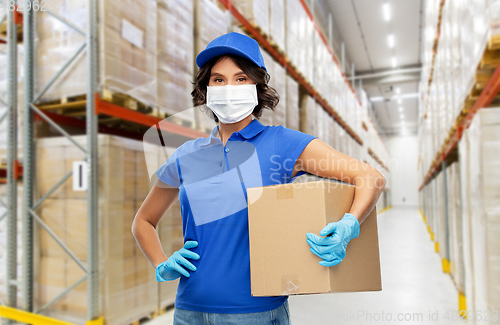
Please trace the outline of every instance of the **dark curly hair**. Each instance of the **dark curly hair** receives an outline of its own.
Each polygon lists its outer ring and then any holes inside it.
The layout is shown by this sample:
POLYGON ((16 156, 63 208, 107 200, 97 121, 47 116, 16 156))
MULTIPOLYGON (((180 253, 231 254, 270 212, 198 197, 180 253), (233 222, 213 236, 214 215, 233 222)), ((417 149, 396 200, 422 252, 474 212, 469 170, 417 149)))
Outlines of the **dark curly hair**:
MULTIPOLYGON (((256 83, 258 98, 258 104, 254 109, 252 113, 258 120, 262 114, 262 109, 268 109, 273 110, 279 102, 279 95, 276 90, 268 85, 270 78, 270 76, 265 69, 256 65, 256 64, 249 60, 240 56, 227 54, 215 57, 210 60, 203 66, 199 70, 196 78, 195 87, 191 94, 193 98, 193 102, 194 106, 200 106, 206 104, 206 94, 213 66, 224 58, 230 58, 250 79, 256 83)), ((216 122, 219 122, 217 117, 212 112, 212 116, 216 122)))

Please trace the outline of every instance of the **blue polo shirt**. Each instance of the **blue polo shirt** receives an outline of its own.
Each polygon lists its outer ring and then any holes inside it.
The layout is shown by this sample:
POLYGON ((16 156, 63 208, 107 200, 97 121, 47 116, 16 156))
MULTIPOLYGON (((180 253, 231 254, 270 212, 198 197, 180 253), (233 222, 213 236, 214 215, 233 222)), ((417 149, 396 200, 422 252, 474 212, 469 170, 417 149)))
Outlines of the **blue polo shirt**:
POLYGON ((198 269, 193 272, 188 270, 190 277, 181 276, 177 291, 175 303, 176 308, 205 312, 220 313, 246 313, 267 311, 280 307, 288 296, 256 297, 251 296, 248 221, 246 188, 288 183, 305 172, 301 171, 293 178, 291 176, 296 160, 314 136, 281 126, 265 126, 255 119, 244 128, 232 134, 224 147, 218 135, 218 126, 214 128, 208 138, 200 138, 189 141, 180 146, 156 172, 159 179, 168 185, 179 188, 179 197, 183 226, 184 242, 191 240, 198 241, 198 247, 190 249, 200 255, 200 260, 189 260, 198 269))

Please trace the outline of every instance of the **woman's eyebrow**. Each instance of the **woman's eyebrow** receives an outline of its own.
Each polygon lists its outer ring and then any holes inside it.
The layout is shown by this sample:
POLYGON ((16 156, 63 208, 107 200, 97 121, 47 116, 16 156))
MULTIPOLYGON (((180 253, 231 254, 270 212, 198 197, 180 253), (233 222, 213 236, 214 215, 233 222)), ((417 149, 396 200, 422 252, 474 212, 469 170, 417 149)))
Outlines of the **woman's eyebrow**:
MULTIPOLYGON (((212 72, 211 75, 211 77, 215 76, 219 77, 223 77, 225 76, 221 74, 216 72, 212 72)), ((246 76, 246 73, 242 71, 239 72, 233 75, 235 76, 244 75, 246 76)))

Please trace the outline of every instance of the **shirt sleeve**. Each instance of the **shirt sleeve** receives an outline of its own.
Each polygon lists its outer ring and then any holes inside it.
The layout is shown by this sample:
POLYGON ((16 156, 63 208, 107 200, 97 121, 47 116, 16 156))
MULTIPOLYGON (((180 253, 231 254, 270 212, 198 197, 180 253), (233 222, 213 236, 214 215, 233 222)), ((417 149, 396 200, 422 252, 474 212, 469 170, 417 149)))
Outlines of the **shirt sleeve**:
POLYGON ((178 152, 180 148, 178 148, 156 172, 158 179, 164 183, 174 187, 179 188, 180 186, 179 167, 178 152))
POLYGON ((308 144, 317 137, 303 132, 287 128, 279 125, 276 136, 276 151, 279 157, 278 159, 281 163, 281 167, 283 170, 284 183, 290 182, 297 177, 307 173, 303 171, 298 172, 292 180, 291 174, 298 158, 308 144))

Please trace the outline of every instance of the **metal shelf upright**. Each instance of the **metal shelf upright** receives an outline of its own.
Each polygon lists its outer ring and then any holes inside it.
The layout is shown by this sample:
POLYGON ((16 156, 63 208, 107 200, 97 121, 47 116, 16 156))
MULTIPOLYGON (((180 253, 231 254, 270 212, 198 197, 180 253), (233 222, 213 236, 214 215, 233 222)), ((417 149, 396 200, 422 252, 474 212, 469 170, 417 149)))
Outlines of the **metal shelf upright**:
MULTIPOLYGON (((7 289, 6 287, 7 299, 6 303, 0 300, 0 305, 17 305, 17 287, 20 283, 17 280, 17 180, 19 176, 19 166, 17 158, 17 51, 17 24, 21 18, 19 12, 7 10, 5 17, 1 18, 2 22, 7 18, 7 99, 2 101, 8 109, 0 119, 2 122, 7 116, 7 168, 6 173, 7 195, 7 202, 1 202, 7 209, 0 219, 7 218, 7 250, 6 277, 7 289)), ((8 324, 12 323, 9 319, 8 324)))
MULTIPOLYGON (((23 193, 23 248, 24 252, 22 265, 23 275, 22 281, 15 281, 15 271, 17 267, 15 242, 16 238, 15 213, 9 213, 8 242, 9 246, 8 267, 8 306, 0 306, 0 316, 22 322, 31 323, 35 320, 46 322, 48 318, 39 314, 83 281, 88 280, 87 305, 87 323, 102 323, 98 308, 98 263, 97 191, 97 116, 95 112, 94 95, 97 89, 97 3, 91 0, 87 0, 87 31, 83 32, 66 20, 51 13, 58 20, 86 36, 86 40, 68 61, 64 63, 60 69, 35 97, 34 92, 34 14, 48 14, 40 13, 30 8, 24 11, 23 18, 24 70, 24 93, 23 174, 23 193), (83 264, 75 255, 41 219, 35 211, 47 197, 72 175, 71 170, 42 197, 36 203, 33 196, 35 159, 34 154, 35 145, 33 116, 35 112, 86 154, 88 178, 87 203, 87 241, 88 255, 87 265, 83 264), (86 49, 87 56, 87 97, 86 114, 87 148, 83 148, 61 127, 34 105, 53 84, 66 68, 86 49), (34 311, 33 298, 33 218, 38 222, 87 274, 77 281, 40 309, 34 311), (17 309, 16 295, 18 286, 22 286, 23 296, 22 313, 17 309)), ((17 87, 15 52, 16 47, 15 32, 9 32, 9 102, 9 157, 16 157, 16 111, 17 87)), ((8 168, 9 192, 13 192, 15 182, 12 158, 8 168)), ((10 11, 8 15, 10 31, 15 31, 13 20, 15 11, 10 11)), ((9 204, 9 212, 15 205, 15 201, 9 204)))

